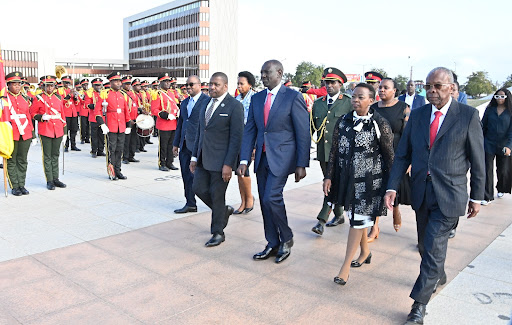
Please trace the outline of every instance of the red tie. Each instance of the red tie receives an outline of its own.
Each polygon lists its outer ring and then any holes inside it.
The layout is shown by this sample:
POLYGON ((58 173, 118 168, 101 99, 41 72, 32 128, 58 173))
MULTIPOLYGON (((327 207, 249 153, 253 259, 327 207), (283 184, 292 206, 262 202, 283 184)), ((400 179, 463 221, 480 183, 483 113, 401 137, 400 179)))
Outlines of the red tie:
POLYGON ((264 124, 266 127, 267 123, 269 114, 271 107, 271 99, 272 93, 270 92, 268 92, 266 101, 264 107, 264 124))
POLYGON ((439 125, 439 120, 442 115, 442 112, 440 111, 436 111, 435 114, 435 118, 433 122, 431 123, 430 128, 430 148, 431 148, 435 140, 437 133, 439 125))
MULTIPOLYGON (((266 101, 264 107, 264 124, 266 127, 267 123, 269 114, 271 106, 271 99, 272 93, 270 92, 268 92, 266 101)), ((263 152, 265 152, 266 151, 265 144, 264 142, 263 147, 263 152)))

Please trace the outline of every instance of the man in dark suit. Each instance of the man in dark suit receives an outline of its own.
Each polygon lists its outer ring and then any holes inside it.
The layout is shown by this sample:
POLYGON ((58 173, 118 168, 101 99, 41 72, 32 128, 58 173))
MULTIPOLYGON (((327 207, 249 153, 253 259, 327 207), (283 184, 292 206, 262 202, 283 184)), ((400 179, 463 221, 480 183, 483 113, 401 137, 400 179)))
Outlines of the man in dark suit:
POLYGON ((409 80, 407 84, 407 93, 398 97, 398 100, 402 101, 407 103, 411 109, 412 110, 413 110, 422 106, 425 105, 425 98, 422 96, 417 94, 416 91, 416 86, 414 81, 413 80, 409 80))
POLYGON ((287 216, 283 198, 283 189, 290 174, 295 173, 295 182, 299 181, 306 176, 305 167, 309 166, 309 152, 311 141, 309 130, 309 119, 307 109, 302 94, 281 85, 283 70, 282 64, 276 60, 270 60, 263 64, 261 72, 261 80, 267 89, 256 94, 252 97, 241 149, 241 160, 237 175, 244 175, 247 168, 247 163, 251 156, 253 149, 256 148, 254 164, 254 169, 257 178, 259 197, 264 223, 265 237, 268 243, 264 250, 252 256, 256 260, 263 260, 277 254, 275 262, 280 263, 288 257, 293 243, 293 234, 288 224, 287 216))
POLYGON ((228 87, 228 78, 223 72, 215 72, 210 79, 209 91, 211 98, 207 106, 202 108, 199 114, 199 124, 194 147, 190 164, 190 171, 194 173, 193 190, 196 194, 206 205, 212 209, 211 238, 205 245, 208 247, 217 246, 226 239, 223 231, 227 224, 229 216, 233 213, 234 209, 230 206, 225 206, 225 193, 233 171, 236 167, 242 139, 244 124, 244 112, 243 105, 227 93, 228 87))
POLYGON ((178 156, 178 150, 182 177, 186 199, 186 203, 183 208, 174 210, 174 213, 178 213, 197 212, 196 200, 194 192, 192 188, 194 177, 189 168, 199 123, 199 115, 201 110, 205 109, 211 98, 201 92, 201 83, 198 76, 192 75, 187 80, 186 86, 190 96, 181 102, 180 112, 177 124, 176 133, 173 144, 173 152, 174 156, 178 156))
POLYGON ((476 216, 480 209, 480 203, 484 195, 485 177, 483 135, 478 111, 472 107, 457 102, 450 97, 454 90, 454 80, 452 72, 445 68, 436 68, 429 73, 426 80, 427 99, 432 103, 412 111, 395 154, 395 158, 389 179, 387 192, 384 198, 386 206, 391 210, 401 178, 411 164, 412 207, 415 211, 416 215, 419 251, 422 258, 419 275, 410 296, 414 301, 406 324, 422 324, 426 311, 426 305, 437 286, 446 283, 444 268, 449 234, 456 224, 459 217, 465 214, 465 207, 468 205, 468 219, 476 216), (466 175, 471 167, 470 188, 470 200, 468 204, 467 182, 466 175))

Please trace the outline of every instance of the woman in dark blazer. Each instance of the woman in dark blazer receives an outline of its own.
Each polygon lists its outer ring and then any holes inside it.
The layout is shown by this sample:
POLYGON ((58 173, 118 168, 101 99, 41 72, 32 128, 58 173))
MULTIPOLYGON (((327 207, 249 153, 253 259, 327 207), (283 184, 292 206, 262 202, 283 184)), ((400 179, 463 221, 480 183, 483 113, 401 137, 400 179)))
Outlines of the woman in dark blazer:
POLYGON ((510 90, 503 88, 496 91, 485 111, 482 122, 484 137, 485 160, 486 170, 486 180, 484 200, 481 205, 488 205, 494 198, 494 175, 493 171, 494 165, 494 159, 496 156, 497 180, 497 184, 498 198, 503 197, 504 193, 511 193, 512 183, 512 161, 511 157, 512 141, 512 96, 510 90))

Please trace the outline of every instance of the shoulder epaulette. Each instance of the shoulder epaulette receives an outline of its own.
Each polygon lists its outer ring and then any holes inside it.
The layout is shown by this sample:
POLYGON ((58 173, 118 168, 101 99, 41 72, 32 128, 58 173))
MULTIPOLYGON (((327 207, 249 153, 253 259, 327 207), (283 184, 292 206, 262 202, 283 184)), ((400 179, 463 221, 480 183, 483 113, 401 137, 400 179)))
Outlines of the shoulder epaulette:
POLYGON ((55 96, 60 100, 62 100, 62 98, 60 94, 58 93, 54 93, 55 96))
POLYGON ((160 94, 161 91, 159 90, 155 90, 157 91, 153 91, 151 95, 152 100, 156 100, 160 94))
POLYGON ((93 88, 89 88, 86 93, 88 97, 92 98, 94 90, 93 88))
POLYGON ((352 95, 347 93, 342 93, 344 94, 340 94, 340 96, 345 96, 349 98, 350 100, 352 97, 352 95))
POLYGON ((103 89, 100 94, 100 98, 103 99, 107 99, 108 97, 108 95, 110 91, 110 89, 103 89))

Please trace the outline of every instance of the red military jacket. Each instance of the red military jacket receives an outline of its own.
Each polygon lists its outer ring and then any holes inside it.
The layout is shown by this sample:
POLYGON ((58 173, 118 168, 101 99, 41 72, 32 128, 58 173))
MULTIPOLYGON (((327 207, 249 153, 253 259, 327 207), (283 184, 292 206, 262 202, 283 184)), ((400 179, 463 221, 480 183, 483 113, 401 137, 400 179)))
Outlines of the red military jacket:
POLYGON ((96 116, 94 113, 94 109, 98 101, 102 101, 100 97, 100 92, 95 91, 94 89, 91 89, 86 92, 85 91, 84 104, 84 110, 86 109, 90 111, 88 115, 89 116, 88 121, 91 122, 96 122, 96 116), (89 105, 92 104, 94 108, 90 110, 89 105))
POLYGON ((94 111, 94 116, 103 118, 102 107, 103 100, 108 103, 106 115, 106 121, 104 121, 111 132, 116 133, 124 133, 126 129, 126 124, 130 119, 128 104, 123 94, 119 91, 115 91, 111 89, 103 90, 100 95, 100 100, 96 104, 94 111))
POLYGON ((68 88, 59 88, 58 92, 62 99, 65 117, 74 117, 78 116, 78 112, 77 108, 79 105, 79 101, 75 102, 73 98, 73 92, 68 88), (65 99, 68 95, 71 96, 68 100, 65 99))
POLYGON ((62 101, 56 93, 49 95, 45 92, 37 95, 30 109, 30 113, 32 117, 39 121, 38 124, 38 134, 41 135, 52 138, 62 137, 64 135, 65 117, 62 101), (35 116, 46 114, 51 116, 51 120, 44 121, 35 116))
POLYGON ((89 110, 85 105, 86 92, 82 90, 79 93, 81 97, 78 98, 78 105, 79 109, 77 109, 78 112, 80 116, 84 116, 88 117, 89 115, 89 110))
POLYGON ((125 92, 128 99, 129 110, 130 114, 130 119, 134 121, 135 121, 138 115, 138 107, 140 107, 143 105, 139 105, 139 102, 138 97, 133 90, 129 90, 131 91, 125 92))
POLYGON ((12 104, 12 108, 4 107, 0 121, 7 121, 11 123, 13 131, 13 139, 16 141, 20 141, 20 136, 24 141, 32 138, 33 125, 32 124, 32 117, 29 109, 30 105, 30 99, 21 94, 21 91, 17 96, 9 91, 8 92, 8 98, 12 104), (21 134, 19 128, 23 130, 24 134, 21 136, 21 134))
POLYGON ((176 103, 176 99, 171 89, 166 92, 162 90, 157 90, 159 91, 154 92, 152 97, 151 106, 152 115, 157 116, 156 125, 156 129, 164 131, 176 130, 178 114, 178 107, 176 103), (163 119, 159 114, 164 111, 175 116, 177 118, 173 120, 163 119))

